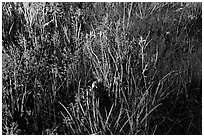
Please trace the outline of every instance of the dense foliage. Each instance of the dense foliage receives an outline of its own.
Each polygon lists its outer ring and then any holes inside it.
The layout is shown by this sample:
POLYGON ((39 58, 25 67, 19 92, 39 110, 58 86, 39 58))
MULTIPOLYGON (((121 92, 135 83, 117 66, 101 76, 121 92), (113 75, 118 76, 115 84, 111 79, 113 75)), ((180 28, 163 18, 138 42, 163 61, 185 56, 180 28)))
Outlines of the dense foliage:
POLYGON ((126 134, 202 134, 201 120, 202 88, 202 3, 78 3, 18 3, 2 2, 2 9, 2 114, 2 134, 126 134))

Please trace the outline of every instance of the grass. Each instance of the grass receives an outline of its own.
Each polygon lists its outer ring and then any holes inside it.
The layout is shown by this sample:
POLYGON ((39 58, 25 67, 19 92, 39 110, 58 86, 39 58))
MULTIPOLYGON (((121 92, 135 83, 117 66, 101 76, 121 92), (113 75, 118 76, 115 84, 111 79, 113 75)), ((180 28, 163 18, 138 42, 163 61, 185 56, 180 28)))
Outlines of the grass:
POLYGON ((187 134, 202 134, 201 118, 202 90, 201 82, 202 78, 202 39, 202 3, 196 3, 74 3, 8 3, 2 2, 2 9, 2 98, 2 134, 39 134, 48 135, 63 134, 82 135, 86 134, 99 135, 113 134, 118 135, 187 134))

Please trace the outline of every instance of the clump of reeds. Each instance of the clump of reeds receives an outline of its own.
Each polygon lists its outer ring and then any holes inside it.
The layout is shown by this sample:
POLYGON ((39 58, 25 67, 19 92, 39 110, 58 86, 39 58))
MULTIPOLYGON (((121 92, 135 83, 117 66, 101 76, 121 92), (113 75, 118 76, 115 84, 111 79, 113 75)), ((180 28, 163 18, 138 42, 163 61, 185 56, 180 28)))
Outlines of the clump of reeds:
POLYGON ((3 134, 140 134, 180 134, 184 133, 201 134, 201 125, 193 125, 201 118, 194 113, 200 111, 201 101, 200 97, 201 91, 200 87, 201 75, 202 54, 201 49, 201 29, 196 26, 201 26, 201 3, 57 3, 9 3, 2 3, 2 37, 3 41, 2 52, 3 65, 2 86, 2 112, 3 134))

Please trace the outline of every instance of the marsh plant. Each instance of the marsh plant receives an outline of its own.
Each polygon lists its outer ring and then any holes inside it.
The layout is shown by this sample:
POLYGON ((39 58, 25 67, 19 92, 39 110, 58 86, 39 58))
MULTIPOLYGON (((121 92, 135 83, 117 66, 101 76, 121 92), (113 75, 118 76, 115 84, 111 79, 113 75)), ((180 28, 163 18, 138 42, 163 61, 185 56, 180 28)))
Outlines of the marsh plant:
POLYGON ((57 135, 61 134, 84 135, 135 135, 174 134, 202 134, 202 34, 202 3, 153 3, 140 2, 136 3, 125 2, 103 3, 63 3, 57 2, 53 3, 43 2, 2 2, 2 134, 26 134, 57 135))

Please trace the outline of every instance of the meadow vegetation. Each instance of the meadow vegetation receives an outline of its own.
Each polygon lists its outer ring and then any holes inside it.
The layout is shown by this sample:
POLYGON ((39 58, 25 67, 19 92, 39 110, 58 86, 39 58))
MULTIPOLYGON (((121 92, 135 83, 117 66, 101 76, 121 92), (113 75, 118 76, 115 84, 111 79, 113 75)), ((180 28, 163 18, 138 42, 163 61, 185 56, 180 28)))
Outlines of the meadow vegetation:
POLYGON ((171 134, 202 134, 202 10, 202 3, 121 3, 59 3, 40 3, 2 2, 2 134, 40 134, 46 135, 65 134, 80 135, 95 134, 99 135, 112 134, 116 135, 171 134))

